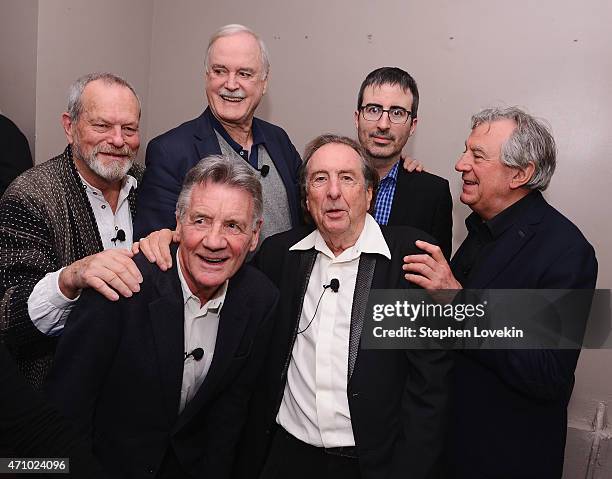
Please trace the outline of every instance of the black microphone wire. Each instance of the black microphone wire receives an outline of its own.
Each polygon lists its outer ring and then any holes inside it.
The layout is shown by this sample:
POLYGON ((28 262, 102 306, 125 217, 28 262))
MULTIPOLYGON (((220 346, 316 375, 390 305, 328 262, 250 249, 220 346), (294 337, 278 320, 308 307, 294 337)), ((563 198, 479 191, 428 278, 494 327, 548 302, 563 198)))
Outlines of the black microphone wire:
MULTIPOLYGON (((331 281, 329 285, 323 285, 323 291, 320 296, 316 306, 315 311, 311 319, 303 330, 298 330, 297 334, 301 334, 303 333, 309 328, 313 321, 316 316, 317 311, 323 296, 327 290, 327 289, 331 287, 333 292, 337 292, 338 290, 339 282, 335 278, 335 282, 333 287, 331 281), (337 283, 338 285, 334 289, 334 287, 337 283)), ((334 282, 334 279, 332 279, 332 282, 334 282)))

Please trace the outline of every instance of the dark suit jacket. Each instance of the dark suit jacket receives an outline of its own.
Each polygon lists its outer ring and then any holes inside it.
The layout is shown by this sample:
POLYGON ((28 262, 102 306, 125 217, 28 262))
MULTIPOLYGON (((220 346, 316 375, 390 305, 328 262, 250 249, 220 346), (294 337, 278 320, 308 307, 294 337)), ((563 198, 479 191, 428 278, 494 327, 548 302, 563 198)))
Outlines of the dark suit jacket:
MULTIPOLYGON (((186 174, 200 159, 213 154, 222 154, 216 135, 206 112, 197 118, 187 122, 151 140, 147 146, 146 157, 146 171, 139 189, 139 199, 137 205, 138 215, 134 224, 134 238, 141 238, 153 231, 163 228, 174 229, 176 223, 175 216, 176 203, 186 174)), ((279 127, 254 117, 253 122, 265 138, 266 148, 284 183, 287 195, 292 225, 300 225, 300 214, 299 191, 297 185, 297 171, 301 162, 300 157, 285 131, 279 127)))
MULTIPOLYGON (((353 432, 359 452, 359 462, 363 479, 397 477, 426 478, 435 477, 444 438, 447 402, 447 384, 450 366, 448 354, 440 351, 365 350, 359 349, 355 362, 348 365, 350 377, 347 389, 353 432)), ((261 387, 257 392, 251 406, 246 430, 243 438, 237 478, 257 477, 265 459, 286 382, 286 377, 309 276, 316 258, 316 250, 289 251, 289 247, 307 235, 308 230, 300 228, 273 236, 265 241, 254 261, 282 291, 270 348, 262 374, 261 387)), ((351 322, 351 344, 359 344, 367 294, 371 288, 399 288, 411 286, 403 279, 402 256, 415 253, 414 240, 419 239, 433 241, 429 235, 409 227, 381 227, 392 255, 391 261, 379 255, 363 254, 360 261, 355 294, 362 293, 363 304, 354 298, 351 322)))
POLYGON ((233 463, 235 445, 245 417, 247 404, 269 339, 270 321, 278 296, 277 290, 262 273, 246 265, 231 279, 221 314, 213 361, 203 384, 182 413, 178 414, 184 359, 183 295, 175 267, 164 273, 141 256, 135 259, 144 279, 141 290, 134 297, 111 302, 91 290, 85 292, 68 321, 58 347, 55 364, 49 382, 49 393, 56 406, 67 416, 77 421, 93 439, 93 452, 108 471, 120 477, 142 478, 155 476, 161 468, 171 477, 228 477, 233 463), (173 458, 162 464, 165 456, 173 458))
POLYGON ((397 183, 388 224, 392 226, 410 226, 426 232, 435 238, 437 243, 441 248, 446 258, 450 258, 452 247, 452 198, 447 180, 427 172, 415 173, 409 173, 400 165, 398 172, 397 183))
MULTIPOLYGON (((549 479, 561 477, 567 424, 567 408, 574 382, 574 372, 579 353, 575 350, 472 350, 457 355, 454 378, 452 428, 448 443, 449 467, 448 477, 465 479, 494 478, 522 479, 527 478, 549 479)), ((594 250, 575 226, 545 201, 539 192, 533 192, 528 199, 529 205, 520 218, 498 241, 493 252, 470 276, 465 288, 522 289, 591 289, 595 287, 597 268, 594 250)), ((581 322, 587 318, 575 318, 581 322)))
POLYGON ((33 166, 32 158, 28 142, 25 136, 11 120, 3 115, 0 116, 0 197, 15 178, 25 171, 33 166))

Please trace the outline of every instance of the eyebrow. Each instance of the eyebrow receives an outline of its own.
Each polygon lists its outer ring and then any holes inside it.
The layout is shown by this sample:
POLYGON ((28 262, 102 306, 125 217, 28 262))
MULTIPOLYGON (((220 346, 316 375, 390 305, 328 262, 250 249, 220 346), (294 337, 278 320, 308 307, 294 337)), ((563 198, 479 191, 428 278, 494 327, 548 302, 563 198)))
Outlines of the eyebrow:
MULTIPOLYGON (((410 111, 408 110, 410 109, 403 106, 397 105, 392 105, 388 108, 391 109, 402 109, 406 111, 410 111)), ((378 103, 368 103, 363 106, 376 106, 382 108, 384 108, 384 106, 378 103)))

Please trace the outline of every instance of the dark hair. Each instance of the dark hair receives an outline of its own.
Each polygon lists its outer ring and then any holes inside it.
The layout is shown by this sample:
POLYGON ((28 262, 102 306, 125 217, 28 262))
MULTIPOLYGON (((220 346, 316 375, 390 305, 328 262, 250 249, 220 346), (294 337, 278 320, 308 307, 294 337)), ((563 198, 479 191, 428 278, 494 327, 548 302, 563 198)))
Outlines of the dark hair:
POLYGON ((418 109, 419 99, 419 94, 416 82, 410 74, 400 68, 394 67, 381 67, 369 73, 361 85, 358 96, 357 107, 358 111, 362 106, 364 90, 369 86, 398 85, 405 92, 410 91, 413 97, 413 101, 411 107, 412 119, 416 118, 418 109))
POLYGON ((378 173, 366 152, 360 144, 349 137, 332 134, 324 134, 315 138, 306 145, 302 163, 298 171, 298 180, 300 189, 301 203, 305 218, 308 222, 312 221, 306 205, 307 193, 307 165, 311 157, 322 147, 328 144, 340 144, 345 145, 353 149, 360 156, 362 167, 362 172, 364 177, 366 190, 371 187, 372 189, 372 199, 370 205, 370 212, 373 211, 375 203, 375 194, 378 187, 379 179, 378 173))

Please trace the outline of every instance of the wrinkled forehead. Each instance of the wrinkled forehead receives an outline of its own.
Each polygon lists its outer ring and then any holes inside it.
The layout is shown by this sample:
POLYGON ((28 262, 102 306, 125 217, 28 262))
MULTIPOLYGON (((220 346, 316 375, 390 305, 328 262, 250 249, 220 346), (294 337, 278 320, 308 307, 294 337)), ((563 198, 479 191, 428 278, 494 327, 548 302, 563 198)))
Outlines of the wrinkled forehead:
POLYGON ((211 46, 210 51, 209 62, 211 66, 216 64, 226 66, 252 67, 263 68, 260 47, 256 38, 252 35, 246 32, 241 32, 218 38, 211 46))
POLYGON ((338 143, 332 143, 323 146, 316 151, 311 157, 307 165, 307 172, 309 176, 317 172, 323 172, 331 174, 350 171, 355 172, 359 178, 363 179, 362 160, 359 154, 350 146, 338 143))

